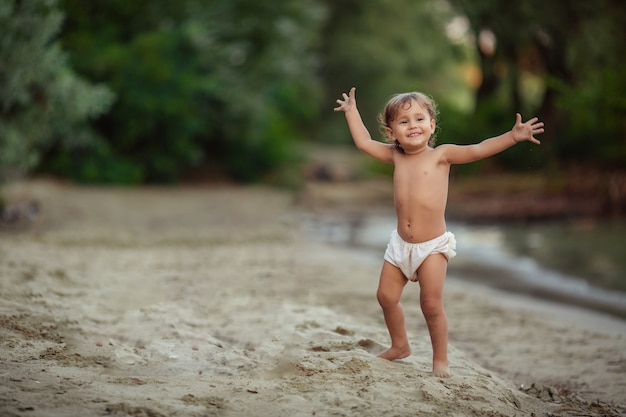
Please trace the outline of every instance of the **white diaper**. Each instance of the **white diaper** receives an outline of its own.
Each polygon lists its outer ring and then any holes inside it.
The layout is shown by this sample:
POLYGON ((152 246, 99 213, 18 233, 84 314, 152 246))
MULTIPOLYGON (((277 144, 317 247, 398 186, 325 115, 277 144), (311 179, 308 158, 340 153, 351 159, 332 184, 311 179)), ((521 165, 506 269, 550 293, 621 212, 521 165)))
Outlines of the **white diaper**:
POLYGON ((384 256, 384 259, 393 265, 399 268, 410 281, 418 281, 417 271, 420 266, 429 255, 439 253, 443 254, 448 260, 456 256, 456 240, 454 234, 450 232, 446 232, 440 236, 431 240, 420 243, 413 243, 405 242, 399 235, 395 229, 391 234, 391 238, 384 256))

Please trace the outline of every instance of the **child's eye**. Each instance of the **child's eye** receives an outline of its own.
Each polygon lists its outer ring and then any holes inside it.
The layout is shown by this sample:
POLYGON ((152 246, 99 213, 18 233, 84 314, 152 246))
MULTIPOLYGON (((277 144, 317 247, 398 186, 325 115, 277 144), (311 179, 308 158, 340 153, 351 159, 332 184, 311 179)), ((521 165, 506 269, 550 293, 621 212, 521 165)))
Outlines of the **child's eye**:
POLYGON ((417 118, 417 121, 420 122, 424 120, 424 118, 417 118))

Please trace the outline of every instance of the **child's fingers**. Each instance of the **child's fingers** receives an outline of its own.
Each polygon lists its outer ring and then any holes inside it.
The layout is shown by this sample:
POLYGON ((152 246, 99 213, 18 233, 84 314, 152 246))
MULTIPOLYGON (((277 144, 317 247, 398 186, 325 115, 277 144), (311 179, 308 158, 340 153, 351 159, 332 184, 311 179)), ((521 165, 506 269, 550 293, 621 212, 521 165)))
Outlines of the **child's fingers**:
POLYGON ((346 92, 342 93, 342 95, 343 101, 342 99, 338 99, 337 98, 336 103, 340 105, 332 110, 337 111, 343 111, 346 107, 355 102, 354 93, 355 95, 355 87, 352 87, 349 92, 349 96, 346 92))
POLYGON ((356 88, 354 87, 352 87, 349 92, 349 96, 351 100, 355 101, 355 92, 356 88))
POLYGON ((537 117, 533 117, 533 118, 526 122, 529 123, 531 125, 533 125, 537 123, 538 122, 538 118, 537 117))
POLYGON ((333 110, 336 111, 343 111, 347 104, 347 100, 345 92, 343 95, 345 100, 337 99, 336 102, 339 106, 334 108, 333 110))

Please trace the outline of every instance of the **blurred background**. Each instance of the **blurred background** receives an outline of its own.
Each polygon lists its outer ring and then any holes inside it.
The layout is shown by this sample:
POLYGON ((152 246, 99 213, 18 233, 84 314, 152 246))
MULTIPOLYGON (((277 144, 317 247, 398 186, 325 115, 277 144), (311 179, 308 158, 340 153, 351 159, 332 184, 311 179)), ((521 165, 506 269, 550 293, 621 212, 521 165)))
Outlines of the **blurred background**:
POLYGON ((265 183, 302 191, 312 183, 343 183, 391 176, 391 167, 355 158, 335 159, 331 156, 355 153, 343 116, 332 112, 341 93, 356 85, 360 111, 373 136, 383 138, 375 119, 391 94, 417 89, 432 95, 440 109, 438 143, 473 143, 512 128, 515 111, 527 118, 536 115, 547 124, 541 147, 523 143, 483 162, 453 168, 449 216, 461 222, 498 221, 522 228, 511 249, 525 256, 535 252, 548 264, 592 279, 611 289, 626 289, 623 226, 626 204, 626 46, 626 3, 620 0, 526 0, 517 2, 454 0, 209 0, 156 1, 152 0, 4 0, 0 2, 0 181, 4 184, 35 176, 58 178, 82 184, 136 185, 198 182, 242 184, 265 183), (528 225, 543 221, 565 222, 567 227, 532 232, 528 225), (600 246, 591 262, 588 249, 560 244, 592 240, 600 246), (554 242, 552 253, 538 243, 554 242))

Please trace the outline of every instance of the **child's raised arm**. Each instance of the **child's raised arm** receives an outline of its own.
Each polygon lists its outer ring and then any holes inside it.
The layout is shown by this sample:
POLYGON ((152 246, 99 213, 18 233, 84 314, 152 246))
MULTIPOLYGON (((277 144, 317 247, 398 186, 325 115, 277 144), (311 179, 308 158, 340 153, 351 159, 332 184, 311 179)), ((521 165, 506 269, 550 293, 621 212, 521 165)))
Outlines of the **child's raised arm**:
POLYGON ((378 160, 388 163, 392 163, 393 159, 392 150, 392 146, 384 143, 373 140, 363 122, 356 105, 355 91, 355 87, 351 87, 349 94, 342 93, 343 99, 337 99, 338 107, 334 108, 335 112, 344 111, 349 128, 353 140, 358 149, 378 160))
POLYGON ((442 145, 438 148, 445 152, 445 157, 450 164, 462 164, 477 161, 499 153, 505 150, 519 142, 528 141, 537 144, 541 143, 533 136, 544 132, 544 123, 539 121, 536 116, 526 122, 522 123, 522 117, 518 112, 516 115, 516 123, 510 131, 496 137, 486 139, 479 143, 471 145, 442 145))

